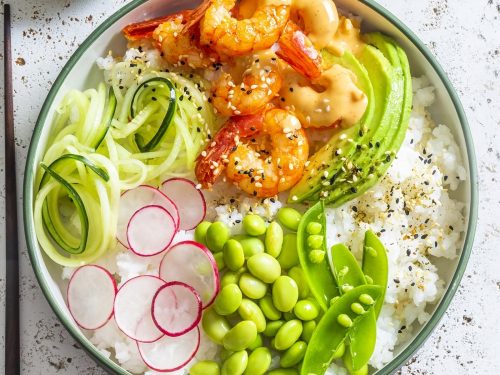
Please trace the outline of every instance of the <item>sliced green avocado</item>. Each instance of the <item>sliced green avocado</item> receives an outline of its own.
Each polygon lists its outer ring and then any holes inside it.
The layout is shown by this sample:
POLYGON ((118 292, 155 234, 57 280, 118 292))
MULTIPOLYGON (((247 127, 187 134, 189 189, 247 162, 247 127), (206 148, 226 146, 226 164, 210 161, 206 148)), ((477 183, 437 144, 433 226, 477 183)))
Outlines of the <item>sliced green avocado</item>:
POLYGON ((380 50, 393 66, 398 79, 392 83, 392 90, 396 92, 397 99, 391 111, 389 130, 384 134, 379 134, 383 140, 374 140, 375 144, 380 141, 380 147, 375 147, 375 152, 369 152, 355 162, 357 169, 347 177, 347 181, 329 191, 326 202, 335 206, 339 206, 361 195, 372 187, 384 176, 399 150, 404 139, 408 127, 412 104, 412 87, 410 67, 406 54, 392 39, 379 33, 366 34, 366 41, 380 50))
POLYGON ((363 132, 372 121, 375 111, 374 92, 372 84, 365 68, 351 53, 347 52, 340 58, 333 55, 325 50, 323 50, 323 59, 328 65, 338 64, 352 71, 357 78, 357 86, 367 95, 368 101, 367 108, 361 120, 353 126, 341 132, 334 134, 327 144, 326 144, 312 156, 307 167, 305 169, 302 178, 292 189, 290 193, 290 201, 293 197, 293 202, 300 202, 308 200, 319 200, 312 197, 318 194, 332 178, 335 179, 335 175, 342 167, 344 162, 341 158, 350 158, 356 151, 356 143, 351 141, 359 136, 360 132, 363 132))

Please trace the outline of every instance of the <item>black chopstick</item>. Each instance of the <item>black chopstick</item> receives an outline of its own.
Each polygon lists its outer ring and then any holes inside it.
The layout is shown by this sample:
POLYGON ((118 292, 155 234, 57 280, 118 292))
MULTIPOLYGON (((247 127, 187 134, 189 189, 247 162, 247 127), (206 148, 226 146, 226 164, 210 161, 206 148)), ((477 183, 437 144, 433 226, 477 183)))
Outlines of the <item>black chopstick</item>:
POLYGON ((6 239, 6 308, 5 331, 5 375, 20 375, 20 345, 19 322, 19 275, 17 211, 16 175, 15 156, 14 122, 13 105, 11 36, 11 25, 10 8, 9 4, 4 4, 4 68, 5 132, 5 171, 6 239))

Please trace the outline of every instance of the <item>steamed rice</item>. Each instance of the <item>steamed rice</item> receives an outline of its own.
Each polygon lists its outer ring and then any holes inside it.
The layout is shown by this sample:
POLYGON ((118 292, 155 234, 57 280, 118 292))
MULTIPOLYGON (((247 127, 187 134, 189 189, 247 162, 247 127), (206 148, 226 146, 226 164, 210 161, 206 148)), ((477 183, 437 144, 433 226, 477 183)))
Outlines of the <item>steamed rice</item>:
MULTIPOLYGON (((437 257, 451 259, 456 258, 465 226, 462 211, 464 204, 450 197, 449 192, 455 190, 466 177, 466 171, 462 164, 459 149, 448 127, 434 124, 426 108, 434 102, 434 90, 423 76, 413 80, 414 98, 410 123, 405 142, 385 177, 373 188, 361 197, 335 209, 327 208, 328 235, 326 240, 329 246, 339 242, 347 244, 357 258, 361 261, 364 233, 369 228, 377 233, 387 248, 389 261, 389 283, 384 305, 377 323, 377 345, 370 363, 374 368, 380 369, 394 357, 394 351, 411 339, 414 332, 431 317, 429 312, 442 296, 444 284, 433 261, 437 257)), ((248 212, 256 213, 271 221, 281 206, 281 201, 272 199, 259 200, 242 195, 227 184, 220 184, 206 196, 209 208, 206 216, 212 220, 220 220, 229 225, 234 234, 241 232, 241 221, 248 212)), ((147 369, 140 357, 135 342, 124 335, 112 319, 106 326, 89 333, 90 340, 107 357, 113 358, 125 369, 133 373, 156 374, 147 369)), ((98 262, 119 277, 121 284, 137 275, 156 274, 162 255, 148 258, 138 256, 120 246, 98 262)), ((218 359, 218 346, 211 342, 202 332, 202 341, 197 355, 185 368, 171 374, 187 374, 191 364, 199 360, 218 359)), ((152 69, 160 69, 162 62, 157 50, 143 52, 131 48, 124 57, 125 61, 141 59, 152 69)), ((106 77, 118 62, 109 56, 98 61, 98 65, 105 70, 106 77)), ((326 374, 348 374, 343 367, 333 363, 326 374)), ((190 239, 194 236, 189 232, 182 232, 176 237, 176 241, 190 239)), ((63 279, 70 278, 73 269, 63 269, 63 279)))

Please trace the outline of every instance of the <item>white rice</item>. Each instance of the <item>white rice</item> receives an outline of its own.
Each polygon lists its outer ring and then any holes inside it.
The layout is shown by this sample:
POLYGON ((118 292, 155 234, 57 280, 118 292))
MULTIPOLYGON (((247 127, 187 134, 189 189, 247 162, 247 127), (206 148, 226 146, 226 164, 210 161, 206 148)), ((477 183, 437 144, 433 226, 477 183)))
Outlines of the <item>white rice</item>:
MULTIPOLYGON (((385 177, 371 190, 359 198, 337 209, 327 209, 328 234, 327 241, 330 246, 341 241, 349 246, 357 258, 361 259, 364 234, 367 228, 377 232, 388 250, 389 264, 389 282, 385 302, 377 324, 377 345, 370 363, 374 368, 380 369, 394 357, 394 351, 411 339, 413 332, 429 319, 429 310, 442 296, 444 283, 439 276, 437 267, 433 263, 434 257, 453 258, 457 256, 464 229, 464 219, 461 213, 464 205, 449 197, 449 191, 455 190, 466 177, 466 171, 462 164, 459 149, 448 127, 444 125, 435 125, 426 109, 434 103, 434 90, 424 76, 413 80, 414 98, 410 124, 405 142, 385 177)), ((241 232, 241 220, 249 212, 256 213, 271 221, 282 204, 279 200, 259 200, 244 196, 228 184, 219 184, 213 191, 207 195, 208 206, 207 219, 224 221, 231 227, 233 235, 241 232)), ((106 356, 114 359, 125 369, 133 373, 157 374, 146 368, 138 353, 135 342, 123 335, 112 319, 105 327, 89 333, 90 340, 106 356)), ((146 258, 137 256, 120 246, 98 262, 118 276, 121 284, 136 275, 156 274, 162 255, 146 258)), ((202 341, 196 357, 183 369, 170 374, 179 375, 188 373, 189 367, 198 360, 218 358, 218 347, 202 333, 202 341)), ((161 68, 159 54, 132 49, 127 52, 124 61, 131 61, 139 56, 148 62, 150 69, 161 68)), ((98 65, 108 73, 118 62, 109 56, 98 60, 98 65)), ((348 373, 343 367, 335 363, 327 371, 328 375, 343 375, 348 373)), ((176 242, 193 238, 193 233, 183 232, 176 237, 176 242)), ((63 269, 62 278, 69 279, 73 269, 63 269)))

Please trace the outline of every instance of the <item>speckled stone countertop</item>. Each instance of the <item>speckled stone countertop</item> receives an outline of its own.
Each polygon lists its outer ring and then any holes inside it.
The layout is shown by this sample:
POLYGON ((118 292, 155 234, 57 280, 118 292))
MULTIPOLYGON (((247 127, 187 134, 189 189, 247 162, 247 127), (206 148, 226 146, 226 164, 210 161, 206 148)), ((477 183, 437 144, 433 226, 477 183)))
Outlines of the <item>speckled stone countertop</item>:
MULTIPOLYGON (((438 58, 460 95, 469 119, 475 143, 479 168, 480 203, 479 220, 474 250, 458 293, 445 316, 423 348, 401 369, 401 374, 473 374, 492 375, 500 373, 500 252, 500 0, 379 0, 412 28, 438 58)), ((14 75, 18 170, 18 185, 20 190, 26 155, 33 127, 44 99, 60 70, 81 41, 99 24, 127 0, 11 0, 13 17, 14 75)), ((22 374, 104 374, 74 341, 55 316, 41 293, 30 265, 23 236, 21 232, 21 292, 22 374)), ((5 271, 3 261, 0 267, 0 346, 3 352, 5 271)), ((0 139, 1 194, 0 211, 4 222, 3 139, 0 139)), ((4 259, 4 228, 0 234, 0 259, 4 259)), ((3 369, 3 353, 0 357, 0 369, 3 369)))

